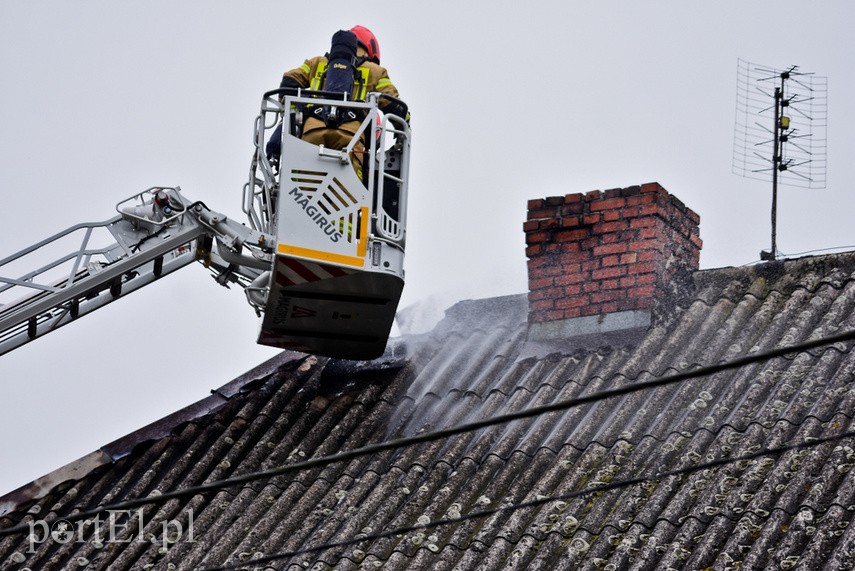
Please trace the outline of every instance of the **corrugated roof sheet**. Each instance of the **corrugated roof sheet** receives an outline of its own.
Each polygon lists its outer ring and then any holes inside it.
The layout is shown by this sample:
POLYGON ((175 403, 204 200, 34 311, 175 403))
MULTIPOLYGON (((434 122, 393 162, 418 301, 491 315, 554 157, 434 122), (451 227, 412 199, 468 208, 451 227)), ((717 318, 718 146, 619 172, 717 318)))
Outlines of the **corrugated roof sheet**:
MULTIPOLYGON (((238 563, 265 569, 708 569, 852 569, 855 565, 855 443, 850 439, 661 478, 576 497, 565 497, 588 487, 649 476, 845 432, 853 428, 855 360, 850 344, 837 344, 717 374, 429 442, 142 508, 120 530, 131 543, 110 542, 85 527, 79 542, 42 541, 31 546, 21 534, 0 539, 0 569, 200 569, 238 563), (491 514, 377 538, 373 536, 443 519, 455 520, 481 510, 491 514), (163 520, 185 526, 163 545, 163 520), (255 565, 253 559, 324 547, 255 565), (140 519, 155 542, 137 540, 140 519)), ((525 295, 463 302, 453 307, 431 333, 406 337, 396 349, 406 357, 363 367, 289 355, 228 395, 224 403, 139 443, 126 455, 54 488, 48 495, 1 518, 0 526, 69 515, 72 511, 215 481, 400 437, 419 434, 634 383, 855 328, 855 253, 697 272, 693 295, 657 319, 635 346, 576 348, 570 338, 561 351, 535 358, 526 341, 527 304, 525 295)))

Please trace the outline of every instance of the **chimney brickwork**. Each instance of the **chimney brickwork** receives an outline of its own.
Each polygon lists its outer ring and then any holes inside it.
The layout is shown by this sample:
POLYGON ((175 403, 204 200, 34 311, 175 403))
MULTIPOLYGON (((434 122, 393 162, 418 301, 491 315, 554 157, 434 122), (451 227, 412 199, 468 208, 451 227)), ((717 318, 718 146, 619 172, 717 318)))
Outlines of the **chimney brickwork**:
POLYGON ((529 278, 529 324, 546 324, 559 321, 608 316, 649 313, 657 304, 670 297, 681 275, 698 269, 702 243, 699 234, 699 216, 657 183, 650 183, 639 186, 530 200, 524 230, 526 237, 529 278))

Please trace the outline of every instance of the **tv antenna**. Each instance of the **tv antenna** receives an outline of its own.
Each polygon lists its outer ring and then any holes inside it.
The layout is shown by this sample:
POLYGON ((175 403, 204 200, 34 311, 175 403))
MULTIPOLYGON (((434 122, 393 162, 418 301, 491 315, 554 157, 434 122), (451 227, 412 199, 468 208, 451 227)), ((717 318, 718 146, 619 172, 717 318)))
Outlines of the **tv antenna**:
POLYGON ((797 65, 781 70, 754 64, 738 59, 737 96, 733 164, 733 172, 748 178, 772 181, 771 229, 771 250, 760 252, 761 260, 775 260, 777 256, 777 205, 779 184, 812 189, 826 188, 827 78, 801 72, 797 65))

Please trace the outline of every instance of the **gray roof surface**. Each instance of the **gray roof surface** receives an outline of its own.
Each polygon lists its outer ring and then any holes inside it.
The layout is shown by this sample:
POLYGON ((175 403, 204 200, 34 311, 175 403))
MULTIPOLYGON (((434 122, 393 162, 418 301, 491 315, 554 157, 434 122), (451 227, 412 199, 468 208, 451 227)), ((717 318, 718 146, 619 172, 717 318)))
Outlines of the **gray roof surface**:
MULTIPOLYGON (((248 569, 767 569, 852 569, 855 565, 855 440, 847 439, 572 497, 585 488, 650 476, 850 431, 855 413, 855 359, 850 344, 837 344, 733 370, 410 446, 144 507, 146 535, 158 535, 162 520, 193 522, 194 537, 172 537, 169 543, 97 541, 89 527, 78 542, 43 541, 30 547, 22 533, 0 539, 0 569, 199 569, 243 562, 248 569), (305 552, 255 565, 250 560, 364 538, 354 543, 305 552), (446 518, 453 523, 396 532, 446 518), (479 510, 489 514, 465 519, 479 510)), ((392 439, 416 435, 639 382, 855 328, 855 253, 696 272, 693 293, 657 317, 647 332, 630 346, 587 349, 568 340, 560 351, 546 353, 526 342, 527 304, 525 295, 461 302, 428 334, 406 336, 393 355, 364 366, 285 353, 195 413, 125 439, 126 450, 78 475, 49 490, 22 490, 4 498, 8 506, 0 526, 67 515, 71 512, 264 470, 392 439)), ((140 536, 130 521, 123 531, 132 538, 140 536)))

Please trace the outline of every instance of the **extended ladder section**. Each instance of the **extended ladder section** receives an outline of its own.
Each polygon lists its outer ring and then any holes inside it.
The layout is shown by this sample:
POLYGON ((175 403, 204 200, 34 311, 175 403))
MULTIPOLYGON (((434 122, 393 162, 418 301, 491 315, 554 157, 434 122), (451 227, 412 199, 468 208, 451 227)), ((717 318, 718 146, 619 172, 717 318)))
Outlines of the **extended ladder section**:
POLYGON ((394 320, 404 283, 403 263, 406 232, 406 209, 410 138, 409 126, 403 118, 380 112, 383 94, 371 93, 365 102, 348 101, 329 93, 278 89, 265 95, 256 127, 256 153, 244 195, 244 209, 254 227, 277 236, 276 256, 271 273, 258 295, 265 305, 259 343, 278 347, 351 359, 368 359, 382 355, 394 320), (308 119, 318 107, 349 120, 348 128, 339 125, 338 134, 347 133, 350 141, 338 148, 325 147, 312 137, 309 128, 324 128, 316 118, 308 119), (281 154, 267 157, 264 142, 277 135, 276 126, 281 125, 281 154))
POLYGON ((264 242, 265 237, 210 211, 200 203, 188 204, 176 188, 154 187, 119 203, 116 207, 120 214, 104 222, 79 224, 46 239, 0 261, 0 355, 59 328, 198 259, 218 272, 218 281, 224 285, 230 281, 244 285, 270 266, 270 257, 263 254, 253 257, 240 254, 242 244, 254 236, 264 242), (215 237, 219 248, 212 252, 215 237))
MULTIPOLYGON (((149 220, 140 216, 140 226, 120 214, 104 222, 76 225, 0 261, 0 355, 72 321, 195 260, 195 241, 205 230, 196 221, 187 216, 176 189, 169 189, 171 201, 177 207, 149 220)), ((140 200, 139 206, 129 206, 142 212, 145 208, 140 200)), ((160 188, 147 191, 151 193, 168 191, 160 188)))

